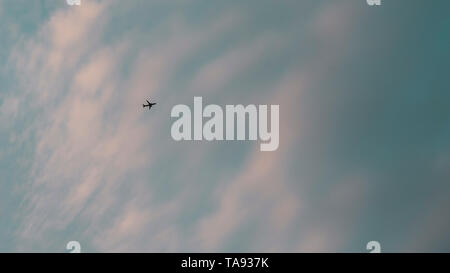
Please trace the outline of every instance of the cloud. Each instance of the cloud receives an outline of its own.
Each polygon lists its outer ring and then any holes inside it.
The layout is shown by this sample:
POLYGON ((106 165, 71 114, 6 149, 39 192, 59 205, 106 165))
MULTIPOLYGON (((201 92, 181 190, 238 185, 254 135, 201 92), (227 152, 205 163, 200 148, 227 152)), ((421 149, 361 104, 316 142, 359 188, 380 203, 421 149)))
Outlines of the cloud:
POLYGON ((0 123, 3 125, 8 124, 17 117, 19 110, 19 104, 20 102, 18 98, 12 96, 4 99, 3 102, 0 107, 0 114, 1 118, 0 119, 0 123))
POLYGON ((284 41, 282 35, 277 35, 273 33, 268 33, 260 36, 250 42, 246 42, 242 45, 234 47, 217 58, 211 61, 198 71, 192 82, 192 86, 190 88, 197 94, 206 94, 210 92, 221 90, 225 84, 232 82, 235 77, 247 72, 253 67, 267 56, 276 51, 281 49, 284 41))
MULTIPOLYGON (((79 9, 65 9, 57 11, 46 24, 42 26, 34 37, 25 40, 15 48, 11 60, 24 77, 20 84, 26 91, 19 95, 15 103, 33 101, 32 110, 40 114, 31 126, 37 132, 34 141, 36 145, 29 181, 23 188, 25 192, 25 205, 20 217, 21 224, 17 234, 19 241, 18 249, 26 249, 37 244, 44 250, 57 243, 50 235, 70 229, 72 225, 88 227, 78 235, 87 238, 95 249, 105 251, 140 249, 160 249, 166 246, 174 248, 180 243, 173 241, 177 236, 177 228, 168 229, 169 222, 158 223, 158 219, 170 219, 176 216, 183 207, 182 201, 171 201, 155 204, 154 189, 148 175, 138 178, 159 157, 171 157, 166 153, 172 142, 149 129, 168 125, 159 121, 164 119, 161 112, 149 121, 142 121, 144 113, 140 107, 142 100, 166 84, 179 63, 217 35, 236 24, 236 16, 223 16, 207 26, 191 30, 177 17, 170 18, 157 27, 156 33, 160 33, 159 40, 155 39, 136 47, 127 40, 105 45, 100 39, 113 15, 107 11, 107 7, 113 10, 114 3, 87 2, 79 9), (152 230, 152 244, 138 247, 146 230, 152 230), (121 70, 127 61, 131 61, 129 78, 124 77, 121 70), (148 151, 147 147, 153 147, 152 152, 148 151), (162 30, 169 30, 169 36, 162 30), (158 244, 153 239, 160 240, 158 244)), ((130 39, 140 39, 137 37, 126 37, 130 39)), ((5 111, 13 111, 2 106, 5 111)))
MULTIPOLYGON (((271 103, 280 104, 281 134, 279 151, 267 153, 259 151, 255 145, 244 167, 234 179, 221 178, 225 181, 216 190, 214 196, 216 208, 208 215, 200 220, 198 230, 198 240, 203 247, 210 251, 218 251, 217 247, 222 245, 249 222, 253 222, 252 245, 248 247, 253 250, 262 249, 273 251, 286 250, 286 243, 291 235, 288 231, 301 214, 302 208, 302 199, 290 189, 290 185, 285 182, 290 180, 285 174, 286 170, 283 166, 286 158, 290 156, 290 149, 298 138, 303 124, 298 120, 297 103, 301 100, 303 81, 298 70, 294 69, 282 78, 270 93, 265 100, 271 103), (281 235, 274 238, 274 234, 281 235)), ((298 181, 300 188, 302 181, 298 181)))
POLYGON ((18 68, 27 78, 23 83, 27 90, 21 99, 31 96, 37 107, 46 107, 39 118, 33 125, 38 133, 36 139, 36 151, 30 176, 30 182, 27 186, 27 205, 23 217, 23 223, 17 234, 26 244, 35 241, 42 242, 53 231, 66 229, 82 211, 100 188, 117 181, 119 175, 123 175, 127 167, 118 162, 118 155, 129 164, 142 164, 144 156, 140 146, 148 135, 144 125, 128 124, 121 123, 116 127, 115 120, 108 119, 105 113, 113 102, 111 98, 118 85, 114 78, 117 66, 126 52, 126 43, 98 46, 99 40, 90 36, 99 37, 103 30, 101 21, 108 18, 99 16, 105 4, 89 2, 83 4, 83 8, 57 11, 52 17, 39 31, 36 37, 25 42, 25 52, 16 51, 14 58, 18 68), (105 147, 108 158, 98 150, 105 147), (78 63, 84 58, 88 60, 86 64, 78 63), (129 136, 135 137, 133 141, 129 142, 129 136), (72 83, 67 87, 67 82, 72 83))
MULTIPOLYGON (((37 245, 44 250, 58 248, 66 236, 86 242, 96 251, 161 251, 224 250, 229 239, 239 240, 239 232, 251 231, 247 245, 239 245, 238 250, 289 251, 309 249, 320 250, 338 247, 343 241, 333 240, 343 234, 338 231, 331 233, 335 218, 325 222, 330 228, 318 229, 319 221, 301 225, 316 211, 306 203, 310 180, 293 176, 289 168, 304 134, 310 124, 299 116, 303 103, 304 90, 319 80, 320 69, 330 64, 328 57, 340 54, 336 51, 311 62, 286 66, 281 78, 275 77, 266 90, 251 90, 248 95, 262 103, 280 105, 280 146, 277 152, 263 153, 247 142, 240 145, 231 163, 222 161, 222 157, 234 149, 210 143, 175 143, 169 136, 170 121, 168 109, 198 91, 203 94, 217 93, 236 78, 258 67, 262 59, 280 51, 293 41, 281 33, 262 31, 251 40, 246 40, 189 70, 193 77, 183 82, 176 75, 195 58, 201 59, 214 43, 231 35, 242 25, 242 14, 233 10, 221 11, 203 24, 194 24, 177 11, 171 12, 157 23, 133 28, 115 40, 105 34, 113 32, 120 5, 131 5, 130 9, 139 9, 139 5, 116 1, 86 2, 79 9, 58 9, 33 37, 23 37, 12 53, 10 61, 16 65, 23 91, 1 109, 7 113, 15 113, 14 105, 28 104, 35 117, 30 127, 34 134, 25 135, 35 147, 29 181, 23 188, 25 198, 20 217, 20 226, 17 232, 19 250, 28 250, 37 245), (159 105, 150 113, 141 109, 142 100, 149 97, 157 97, 159 105)), ((364 193, 364 186, 350 179, 344 186, 330 189, 328 205, 347 210, 350 200, 357 202, 364 193)), ((313 31, 323 31, 328 35, 340 35, 328 30, 330 23, 321 24, 322 16, 313 31)), ((357 213, 353 211, 344 219, 350 223, 357 213)))
MULTIPOLYGON (((220 251, 218 247, 230 244, 244 232, 246 236, 246 251, 328 251, 341 249, 351 237, 352 228, 358 219, 361 210, 356 204, 360 204, 367 193, 367 175, 356 170, 343 180, 338 181, 334 187, 326 191, 326 197, 318 196, 316 201, 321 207, 311 207, 311 198, 307 196, 311 188, 311 180, 307 175, 289 176, 289 159, 298 158, 295 154, 296 148, 308 144, 302 139, 314 125, 306 116, 302 120, 303 109, 308 107, 304 90, 315 87, 323 80, 321 70, 326 69, 342 57, 343 51, 333 43, 323 47, 322 53, 301 66, 290 67, 276 85, 267 87, 271 92, 260 90, 259 94, 272 94, 264 99, 270 104, 280 104, 281 133, 280 150, 274 153, 261 153, 254 150, 246 161, 244 166, 233 179, 222 178, 223 182, 215 191, 213 209, 198 224, 198 241, 202 248, 211 251, 220 251)), ((250 46, 239 48, 210 64, 198 73, 193 85, 200 89, 201 85, 206 89, 216 90, 234 76, 244 72, 253 63, 271 48, 266 42, 259 41, 250 46)), ((321 38, 339 39, 350 23, 344 5, 329 4, 322 7, 312 21, 311 32, 321 38), (335 14, 331 22, 327 16, 330 12, 335 14)))

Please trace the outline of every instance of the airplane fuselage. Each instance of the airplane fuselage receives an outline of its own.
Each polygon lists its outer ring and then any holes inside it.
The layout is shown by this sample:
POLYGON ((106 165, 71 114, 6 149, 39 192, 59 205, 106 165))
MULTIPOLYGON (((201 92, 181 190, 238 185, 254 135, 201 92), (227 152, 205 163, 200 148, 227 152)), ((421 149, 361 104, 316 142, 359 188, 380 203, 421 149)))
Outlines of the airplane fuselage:
POLYGON ((148 107, 149 109, 153 108, 151 107, 157 103, 151 103, 147 101, 149 103, 147 104, 143 104, 143 108, 148 107))

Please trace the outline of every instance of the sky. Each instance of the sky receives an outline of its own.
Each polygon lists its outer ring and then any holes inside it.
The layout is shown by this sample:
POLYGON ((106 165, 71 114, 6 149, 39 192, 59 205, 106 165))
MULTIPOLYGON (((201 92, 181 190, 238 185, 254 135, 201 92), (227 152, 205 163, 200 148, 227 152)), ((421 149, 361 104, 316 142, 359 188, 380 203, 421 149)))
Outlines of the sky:
POLYGON ((379 241, 383 252, 450 252, 450 66, 450 2, 446 0, 382 0, 382 6, 370 6, 363 0, 233 0, 227 1, 185 0, 81 0, 81 6, 68 6, 64 0, 0 0, 0 252, 66 252, 67 241, 79 241, 83 252, 366 252, 367 241, 379 241), (172 107, 179 104, 193 105, 193 96, 202 96, 204 104, 280 105, 280 145, 275 152, 263 152, 256 141, 173 141, 170 132, 174 120, 170 115, 172 107), (158 103, 150 111, 141 107, 149 97, 158 103))

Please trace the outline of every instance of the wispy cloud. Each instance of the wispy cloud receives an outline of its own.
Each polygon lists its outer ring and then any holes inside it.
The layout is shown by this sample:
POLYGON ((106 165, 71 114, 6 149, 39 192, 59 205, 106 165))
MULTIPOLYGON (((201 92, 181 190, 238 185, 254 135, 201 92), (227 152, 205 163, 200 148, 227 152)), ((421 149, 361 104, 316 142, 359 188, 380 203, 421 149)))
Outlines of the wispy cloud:
MULTIPOLYGON (((148 166, 170 146, 170 140, 160 147, 152 140, 155 136, 149 128, 153 124, 142 121, 143 113, 139 107, 142 99, 155 92, 168 81, 177 64, 224 30, 236 24, 228 15, 203 28, 190 30, 174 16, 158 27, 169 30, 169 37, 162 32, 161 42, 134 47, 127 41, 120 41, 114 44, 102 44, 101 37, 107 23, 111 20, 104 3, 90 2, 75 10, 60 10, 39 30, 35 37, 26 40, 15 50, 12 60, 25 76, 21 84, 27 91, 13 99, 17 103, 32 98, 36 111, 41 115, 34 125, 38 133, 36 139, 36 151, 30 176, 30 182, 26 187, 27 195, 22 224, 18 232, 22 250, 29 244, 39 242, 44 250, 53 241, 45 242, 53 232, 67 229, 76 222, 89 227, 81 234, 92 240, 92 246, 100 250, 118 250, 135 249, 146 229, 155 229, 153 238, 160 238, 161 243, 142 247, 150 249, 165 246, 164 240, 173 240, 174 236, 164 235, 168 227, 152 218, 171 217, 175 210, 171 201, 158 207, 151 206, 153 190, 144 177, 136 179, 135 173, 143 173, 148 166), (136 48, 138 52, 137 58, 132 61, 130 78, 123 78, 119 71, 136 48), (123 189, 131 182, 125 177, 133 177, 133 190, 124 195, 123 189), (148 152, 148 145, 158 148, 148 152)), ((180 210, 183 205, 177 202, 176 208, 180 210)))
MULTIPOLYGON (((27 183, 15 185, 23 202, 10 213, 19 224, 15 232, 16 249, 28 251, 62 251, 68 240, 79 240, 85 250, 105 251, 340 251, 354 245, 364 251, 366 235, 379 227, 364 225, 376 208, 368 206, 372 191, 381 183, 369 152, 363 150, 365 138, 350 148, 340 146, 339 137, 344 138, 358 129, 350 117, 348 128, 338 128, 341 111, 346 113, 354 101, 341 91, 353 88, 356 47, 358 24, 364 24, 361 7, 352 1, 326 2, 282 2, 269 6, 260 3, 244 4, 240 1, 217 4, 179 1, 175 4, 162 1, 112 1, 84 1, 81 7, 58 6, 48 10, 48 18, 35 11, 37 24, 25 31, 15 21, 8 25, 12 39, 7 68, 0 70, 0 77, 8 78, 10 85, 2 85, 0 112, 0 131, 17 152, 13 161, 28 160, 23 172, 27 183), (179 103, 191 104, 193 95, 203 95, 207 103, 224 104, 231 103, 280 104, 280 146, 276 152, 263 153, 251 142, 216 143, 204 142, 175 143, 170 136, 170 108, 179 103), (142 111, 142 102, 150 97, 159 103, 152 111, 142 111), (298 16, 305 6, 307 16, 298 16), (345 107, 336 103, 349 100, 345 107), (357 164, 348 159, 353 155, 357 164), (352 245, 352 238, 360 240, 352 245)), ((449 203, 442 197, 437 205, 425 210, 428 223, 419 227, 429 231, 415 244, 403 244, 414 249, 432 245, 445 230, 445 218, 439 220, 434 211, 449 203)), ((448 165, 446 156, 440 164, 442 170, 448 165)), ((411 239, 422 231, 412 230, 411 239)), ((0 14, 5 12, 4 5, 0 4, 0 14)), ((401 171, 389 172, 393 177, 401 171)), ((1 151, 0 157, 10 152, 1 151)))

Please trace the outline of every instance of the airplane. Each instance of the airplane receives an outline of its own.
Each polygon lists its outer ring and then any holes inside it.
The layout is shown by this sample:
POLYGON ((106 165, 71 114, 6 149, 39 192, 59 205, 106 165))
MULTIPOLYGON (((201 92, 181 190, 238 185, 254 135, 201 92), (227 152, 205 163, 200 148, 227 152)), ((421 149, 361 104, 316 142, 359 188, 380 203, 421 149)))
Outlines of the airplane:
POLYGON ((148 104, 146 106, 144 103, 143 108, 148 107, 149 109, 150 110, 154 104, 155 105, 157 104, 155 103, 151 103, 147 100, 146 100, 148 104))

